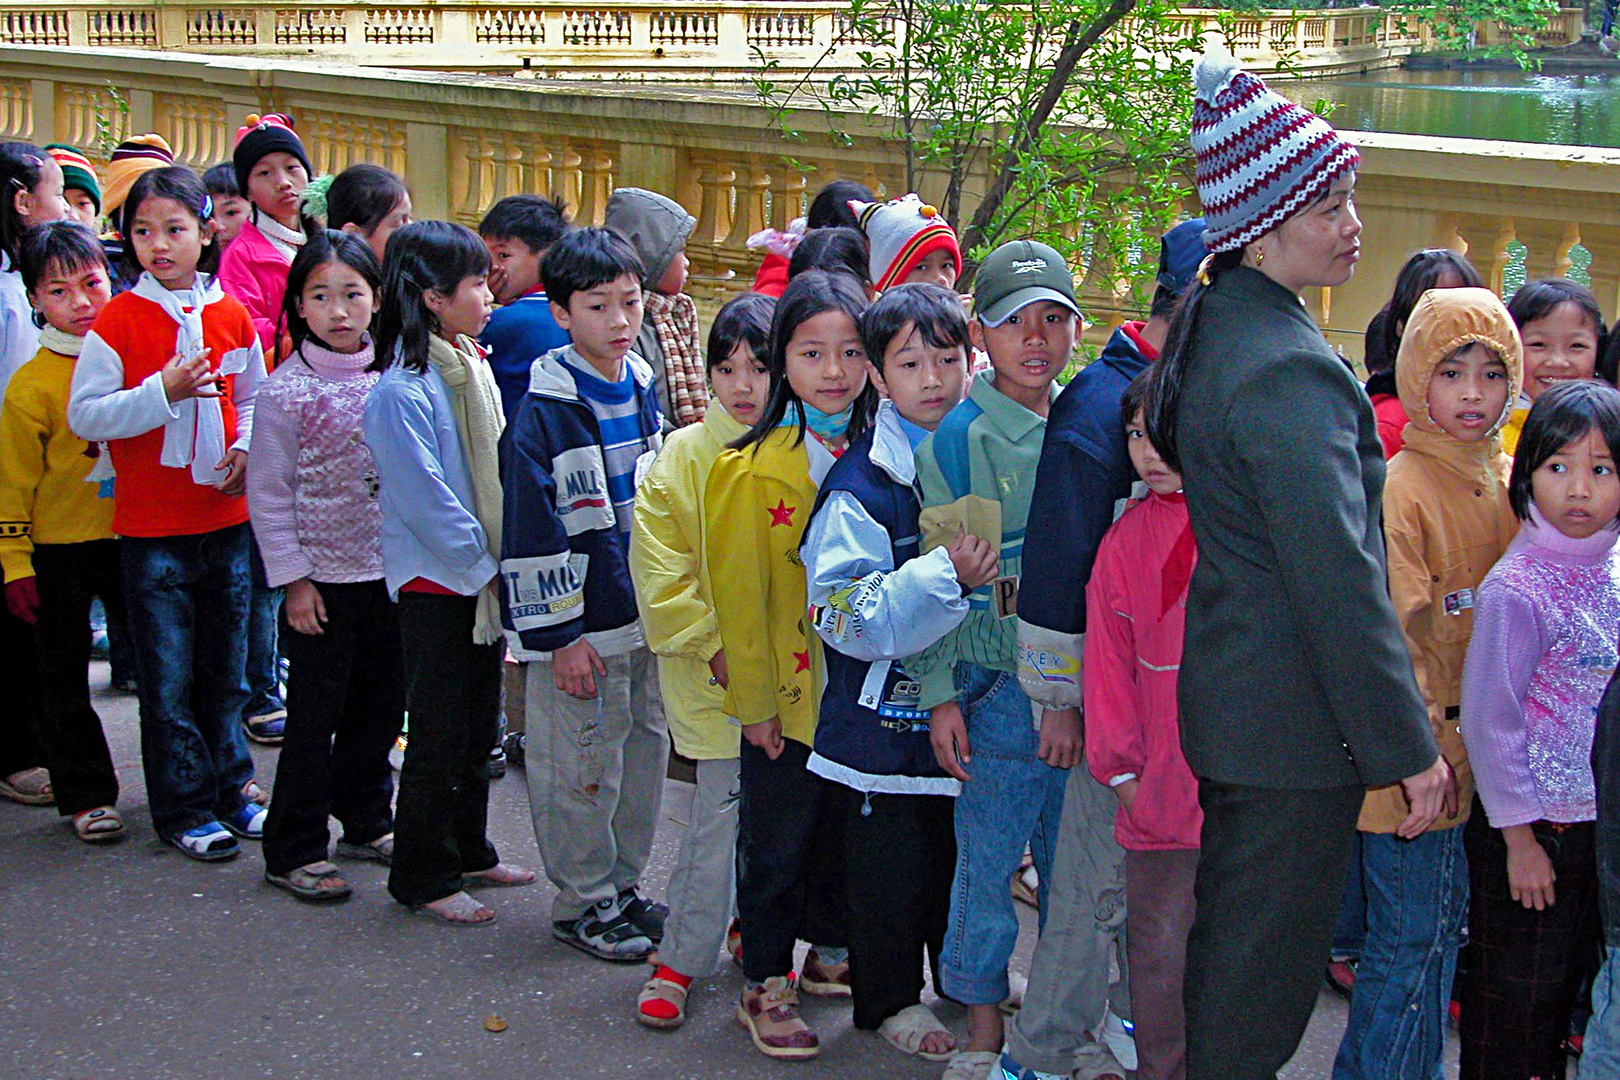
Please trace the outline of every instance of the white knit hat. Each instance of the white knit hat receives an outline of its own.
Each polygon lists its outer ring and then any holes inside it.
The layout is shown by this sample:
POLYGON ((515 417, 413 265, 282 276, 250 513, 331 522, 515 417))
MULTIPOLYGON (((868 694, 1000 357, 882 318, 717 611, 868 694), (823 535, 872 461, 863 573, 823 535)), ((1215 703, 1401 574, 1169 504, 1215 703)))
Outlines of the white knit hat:
POLYGON ((1270 231, 1308 205, 1342 175, 1359 166, 1359 152, 1322 119, 1269 90, 1261 79, 1241 69, 1231 54, 1217 47, 1207 50, 1194 67, 1195 95, 1191 141, 1196 161, 1195 180, 1207 224, 1203 239, 1212 253, 1237 249, 1270 231))
POLYGON ((856 215, 859 226, 869 239, 869 270, 874 287, 880 291, 901 282, 926 256, 937 250, 948 250, 953 256, 960 271, 962 259, 955 233, 936 208, 923 202, 917 194, 909 193, 901 198, 884 203, 849 200, 849 205, 856 215))

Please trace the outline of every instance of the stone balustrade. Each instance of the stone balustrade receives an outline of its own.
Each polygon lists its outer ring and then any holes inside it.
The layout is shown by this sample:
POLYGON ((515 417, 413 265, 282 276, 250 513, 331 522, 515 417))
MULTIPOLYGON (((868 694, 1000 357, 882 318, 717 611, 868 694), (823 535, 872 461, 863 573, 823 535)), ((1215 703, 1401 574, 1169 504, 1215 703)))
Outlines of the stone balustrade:
MULTIPOLYGON (((897 147, 869 132, 846 146, 827 130, 825 119, 808 110, 794 120, 807 140, 785 148, 762 106, 693 89, 599 86, 367 69, 309 62, 237 59, 132 51, 0 46, 0 138, 73 142, 100 159, 103 138, 155 130, 171 142, 180 161, 200 169, 228 157, 235 128, 247 112, 293 112, 317 172, 334 172, 360 160, 382 164, 407 176, 418 215, 475 223, 497 198, 517 192, 561 193, 582 221, 599 223, 612 187, 632 184, 671 194, 699 219, 688 248, 693 264, 692 290, 706 313, 749 284, 761 256, 743 244, 756 229, 782 226, 803 211, 806 194, 830 178, 849 177, 891 194, 901 193, 905 168, 897 147), (128 109, 115 109, 109 86, 128 109)), ((1465 251, 1499 288, 1514 240, 1525 246, 1525 271, 1532 277, 1564 272, 1577 242, 1590 253, 1590 281, 1607 313, 1620 312, 1620 150, 1350 132, 1364 154, 1357 201, 1366 224, 1363 262, 1350 285, 1307 298, 1334 342, 1359 357, 1362 329, 1387 296, 1400 263, 1420 246, 1449 245, 1465 251)), ((1087 267, 1079 275, 1093 340, 1136 310, 1129 284, 1105 267, 1087 267)), ((938 178, 924 176, 923 195, 938 190, 938 178)))
MULTIPOLYGON (((842 5, 825 0, 697 0, 620 0, 612 5, 582 6, 578 0, 496 0, 378 6, 358 0, 242 0, 229 6, 162 3, 150 0, 0 0, 0 44, 165 50, 242 57, 308 57, 369 66, 611 78, 743 81, 765 57, 788 71, 804 71, 817 64, 827 73, 855 68, 859 53, 871 48, 842 5)), ((1174 22, 1187 38, 1213 33, 1224 18, 1234 53, 1251 69, 1268 73, 1281 67, 1318 74, 1389 66, 1431 40, 1377 9, 1236 13, 1188 8, 1174 22)), ((1578 8, 1557 17, 1542 37, 1546 45, 1578 39, 1582 23, 1578 8)), ((1495 41, 1500 29, 1481 26, 1482 36, 1495 41)))

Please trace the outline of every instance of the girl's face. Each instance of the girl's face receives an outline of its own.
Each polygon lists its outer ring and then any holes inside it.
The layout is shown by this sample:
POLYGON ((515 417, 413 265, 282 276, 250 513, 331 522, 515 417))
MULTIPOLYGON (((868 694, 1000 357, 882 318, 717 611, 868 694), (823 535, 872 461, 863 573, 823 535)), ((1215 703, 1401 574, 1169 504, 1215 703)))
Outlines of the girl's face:
POLYGON ((730 416, 745 426, 752 426, 761 414, 767 400, 770 381, 768 367, 756 357, 747 340, 738 342, 726 359, 710 369, 709 377, 714 396, 730 416))
POLYGON ((299 199, 310 178, 303 164, 292 154, 281 151, 265 154, 253 166, 249 174, 246 196, 259 210, 288 228, 296 228, 299 222, 299 199))
POLYGON ((1597 352, 1597 329, 1582 310, 1574 302, 1564 302, 1542 317, 1526 323, 1521 329, 1524 357, 1524 391, 1533 400, 1554 383, 1574 379, 1589 379, 1594 375, 1597 352))
POLYGON ((423 292, 424 301, 437 318, 439 325, 439 336, 452 343, 458 334, 476 338, 487 324, 493 309, 493 295, 488 287, 486 274, 464 276, 453 293, 447 296, 433 289, 423 292))
POLYGON ((914 283, 937 284, 948 289, 954 288, 959 272, 955 257, 949 250, 937 249, 928 254, 902 278, 902 283, 914 283))
POLYGON ((40 176, 33 189, 15 191, 14 206, 25 228, 65 219, 70 216, 70 208, 64 194, 64 178, 59 165, 52 159, 46 158, 40 169, 40 176))
POLYGON ((219 195, 214 197, 214 209, 212 220, 216 227, 220 243, 228 245, 235 239, 247 217, 251 204, 243 196, 219 195))
POLYGON ((1272 231, 1249 245, 1245 262, 1297 295, 1311 287, 1338 287, 1350 280, 1359 257, 1361 223, 1354 206, 1354 173, 1336 179, 1325 198, 1313 204, 1272 231))
POLYGON ((1547 522, 1564 535, 1576 539, 1588 537, 1613 524, 1620 515, 1620 480, 1610 448, 1597 428, 1593 427, 1584 435, 1563 446, 1531 474, 1531 492, 1535 505, 1547 522))
POLYGON ((1181 474, 1169 469, 1147 435, 1143 410, 1138 409, 1125 431, 1128 454, 1136 473, 1153 492, 1162 496, 1174 494, 1183 489, 1181 474))
POLYGON ((390 212, 376 226, 369 234, 353 223, 344 225, 344 232, 359 232, 367 242, 381 266, 388 240, 394 232, 413 222, 411 201, 408 193, 401 197, 390 212))
POLYGON ((381 301, 360 273, 341 260, 331 259, 314 269, 307 278, 297 302, 298 314, 307 322, 311 333, 334 352, 349 354, 357 352, 381 301))
POLYGON ((174 290, 191 288, 195 280, 197 266, 205 246, 212 242, 212 232, 206 229, 194 212, 177 200, 165 197, 151 196, 144 199, 135 209, 129 229, 129 238, 141 266, 167 288, 174 290))
POLYGON ((835 414, 850 406, 866 385, 868 369, 864 350, 856 324, 843 310, 834 307, 804 320, 793 330, 786 348, 785 374, 791 388, 802 401, 824 413, 835 414))
POLYGON ((95 202, 87 192, 78 188, 64 189, 64 200, 68 208, 66 219, 74 221, 94 230, 96 226, 99 215, 95 202))
POLYGON ((51 262, 29 297, 30 301, 52 327, 69 334, 81 337, 88 333, 96 317, 111 299, 109 274, 104 264, 97 262, 76 266, 65 266, 58 262, 51 262))

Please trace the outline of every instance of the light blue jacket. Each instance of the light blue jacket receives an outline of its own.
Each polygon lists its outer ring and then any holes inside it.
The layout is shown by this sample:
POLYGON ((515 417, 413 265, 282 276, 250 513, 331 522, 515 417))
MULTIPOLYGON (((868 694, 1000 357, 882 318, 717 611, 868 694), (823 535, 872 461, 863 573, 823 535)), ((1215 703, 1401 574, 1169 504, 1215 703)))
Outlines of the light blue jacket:
POLYGON ((473 596, 496 575, 498 566, 483 528, 473 512, 473 486, 453 416, 448 389, 434 370, 419 375, 396 365, 384 371, 367 399, 362 429, 378 473, 382 552, 387 588, 395 599, 402 585, 421 576, 465 596, 473 596))

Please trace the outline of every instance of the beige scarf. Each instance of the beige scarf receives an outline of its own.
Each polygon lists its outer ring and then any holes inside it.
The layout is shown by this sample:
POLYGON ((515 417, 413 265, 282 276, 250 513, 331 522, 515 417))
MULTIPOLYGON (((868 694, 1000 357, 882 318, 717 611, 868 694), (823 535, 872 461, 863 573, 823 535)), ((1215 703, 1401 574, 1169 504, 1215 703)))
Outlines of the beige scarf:
POLYGON ((669 297, 648 289, 644 294, 644 305, 647 317, 652 321, 663 356, 673 424, 678 427, 701 421, 706 411, 709 399, 706 383, 706 368, 700 346, 697 315, 694 300, 684 293, 669 297))
MULTIPOLYGON (((436 335, 429 337, 428 360, 448 388, 460 443, 473 483, 474 513, 485 531, 491 554, 498 560, 501 552, 503 496, 499 475, 498 443, 504 427, 503 411, 493 377, 479 347, 469 338, 459 335, 454 346, 436 335)), ((492 581, 480 590, 473 637, 477 644, 491 644, 501 640, 502 634, 497 583, 492 581)))

